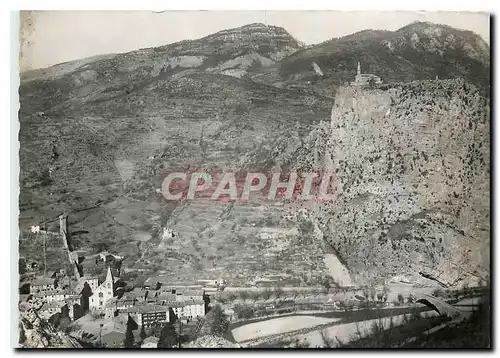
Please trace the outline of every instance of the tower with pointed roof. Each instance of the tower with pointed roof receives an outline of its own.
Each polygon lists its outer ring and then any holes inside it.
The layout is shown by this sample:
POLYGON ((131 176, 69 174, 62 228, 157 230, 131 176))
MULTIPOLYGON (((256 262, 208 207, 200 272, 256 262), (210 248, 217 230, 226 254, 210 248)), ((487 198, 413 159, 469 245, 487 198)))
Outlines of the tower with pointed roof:
POLYGON ((106 277, 105 282, 112 282, 110 283, 114 284, 114 279, 110 266, 108 265, 107 273, 106 277))

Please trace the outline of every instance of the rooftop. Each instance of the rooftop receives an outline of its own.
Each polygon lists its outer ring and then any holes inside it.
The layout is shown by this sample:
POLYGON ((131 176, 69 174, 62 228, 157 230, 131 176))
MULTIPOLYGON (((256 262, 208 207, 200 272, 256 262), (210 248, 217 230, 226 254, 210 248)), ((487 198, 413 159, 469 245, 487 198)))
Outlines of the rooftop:
POLYGON ((61 308, 65 306, 67 304, 63 301, 51 301, 53 302, 48 302, 43 305, 41 309, 41 310, 45 310, 51 308, 61 308))
POLYGON ((184 297, 197 296, 203 296, 204 294, 204 290, 186 290, 181 292, 184 297))
POLYGON ((31 283, 32 286, 36 286, 51 285, 55 284, 56 279, 52 278, 38 277, 40 278, 35 278, 31 283))
POLYGON ((159 338, 154 336, 150 336, 150 337, 145 338, 143 342, 143 344, 150 343, 157 344, 159 340, 159 338))
POLYGON ((117 301, 116 297, 114 297, 110 298, 110 299, 106 301, 105 306, 106 307, 111 307, 115 306, 117 301))
POLYGON ((80 296, 80 294, 69 290, 55 289, 53 290, 46 290, 42 292, 38 292, 33 294, 35 297, 42 297, 59 295, 78 296, 80 296))
POLYGON ((158 300, 171 301, 175 301, 176 299, 176 295, 168 292, 161 292, 157 297, 158 300))
POLYGON ((129 296, 133 296, 137 298, 144 298, 146 294, 147 291, 140 288, 134 288, 133 290, 125 293, 125 295, 129 296))
POLYGON ((19 296, 19 300, 20 302, 24 302, 24 301, 28 300, 31 295, 32 294, 20 294, 19 296))
POLYGON ((97 276, 94 276, 86 275, 82 277, 81 277, 79 281, 79 284, 83 284, 82 285, 86 282, 95 281, 99 282, 99 280, 97 276))
POLYGON ((193 299, 192 300, 174 301, 167 301, 165 304, 166 306, 174 308, 183 307, 193 305, 202 305, 205 303, 201 300, 197 300, 193 299))
POLYGON ((121 312, 128 313, 140 313, 159 312, 164 312, 168 311, 169 306, 153 305, 137 305, 132 307, 121 310, 121 312))

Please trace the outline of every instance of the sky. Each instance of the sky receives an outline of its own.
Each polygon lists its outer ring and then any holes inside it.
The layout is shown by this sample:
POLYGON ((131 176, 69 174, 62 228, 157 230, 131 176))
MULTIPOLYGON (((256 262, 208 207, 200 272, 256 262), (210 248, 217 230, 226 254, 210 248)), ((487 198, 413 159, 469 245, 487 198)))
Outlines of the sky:
POLYGON ((165 11, 161 12, 145 11, 31 11, 22 13, 21 24, 21 46, 20 65, 21 71, 47 67, 60 63, 101 54, 126 52, 143 48, 159 46, 182 40, 199 38, 221 30, 258 22, 285 28, 294 37, 307 45, 319 43, 335 37, 341 37, 364 29, 385 30, 396 30, 415 21, 427 21, 473 31, 490 44, 489 15, 485 13, 463 12, 384 12, 362 11, 358 12, 336 11, 165 11))

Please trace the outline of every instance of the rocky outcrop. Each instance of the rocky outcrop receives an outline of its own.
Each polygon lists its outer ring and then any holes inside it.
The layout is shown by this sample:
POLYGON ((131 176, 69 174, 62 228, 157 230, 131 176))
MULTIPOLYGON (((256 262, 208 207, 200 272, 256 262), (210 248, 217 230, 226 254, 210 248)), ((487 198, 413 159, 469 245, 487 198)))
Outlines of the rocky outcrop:
POLYGON ((49 323, 39 317, 35 311, 31 310, 21 313, 19 329, 19 348, 81 348, 80 343, 63 332, 57 330, 49 323))
POLYGON ((195 340, 184 345, 184 348, 241 348, 240 345, 231 342, 221 337, 208 335, 207 336, 203 336, 195 340))
POLYGON ((396 275, 408 275, 415 278, 430 275, 447 285, 455 285, 465 280, 474 283, 487 278, 489 263, 489 117, 487 105, 475 87, 459 80, 397 84, 374 90, 345 88, 339 91, 332 111, 330 123, 319 126, 307 141, 312 152, 298 157, 298 165, 304 169, 326 168, 335 172, 336 202, 317 205, 309 209, 310 218, 319 226, 325 239, 329 241, 358 283, 365 283, 396 275))

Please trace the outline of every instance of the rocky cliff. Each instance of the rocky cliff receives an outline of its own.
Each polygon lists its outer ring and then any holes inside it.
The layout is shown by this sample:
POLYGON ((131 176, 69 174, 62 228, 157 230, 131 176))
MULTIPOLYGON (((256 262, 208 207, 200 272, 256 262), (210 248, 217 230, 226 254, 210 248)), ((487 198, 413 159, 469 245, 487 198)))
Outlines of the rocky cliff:
POLYGON ((33 310, 21 312, 19 327, 19 333, 20 337, 19 342, 19 348, 81 348, 80 343, 63 332, 57 330, 49 323, 39 317, 33 310))
POLYGON ((325 167, 335 171, 336 201, 327 205, 318 205, 309 209, 310 218, 320 230, 322 237, 331 244, 358 284, 398 275, 433 278, 445 285, 455 285, 461 281, 476 282, 486 279, 489 265, 489 196, 490 154, 488 105, 475 87, 460 80, 444 81, 430 81, 395 84, 378 89, 343 88, 338 93, 331 114, 331 121, 318 126, 306 141, 310 146, 299 155, 296 166, 308 170, 325 167))

